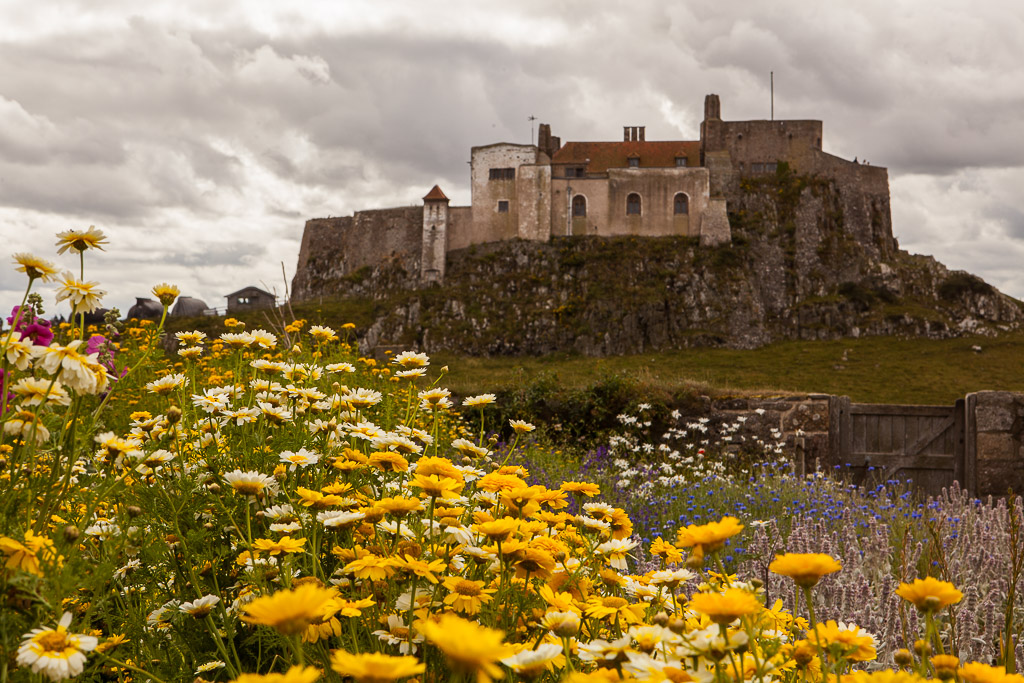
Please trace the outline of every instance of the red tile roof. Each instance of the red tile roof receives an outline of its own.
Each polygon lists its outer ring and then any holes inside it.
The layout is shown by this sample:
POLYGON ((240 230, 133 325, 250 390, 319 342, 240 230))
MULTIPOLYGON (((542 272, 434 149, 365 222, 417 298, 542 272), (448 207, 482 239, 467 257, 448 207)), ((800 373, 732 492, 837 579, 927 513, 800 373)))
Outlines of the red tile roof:
POLYGON ((448 201, 449 199, 441 190, 438 185, 435 185, 423 198, 424 201, 433 200, 443 200, 448 201))
POLYGON ((630 156, 639 156, 639 168, 676 167, 675 157, 686 156, 690 167, 699 166, 700 154, 700 141, 625 141, 621 142, 568 142, 553 155, 552 164, 586 164, 588 173, 604 173, 610 168, 629 168, 628 160, 630 156))

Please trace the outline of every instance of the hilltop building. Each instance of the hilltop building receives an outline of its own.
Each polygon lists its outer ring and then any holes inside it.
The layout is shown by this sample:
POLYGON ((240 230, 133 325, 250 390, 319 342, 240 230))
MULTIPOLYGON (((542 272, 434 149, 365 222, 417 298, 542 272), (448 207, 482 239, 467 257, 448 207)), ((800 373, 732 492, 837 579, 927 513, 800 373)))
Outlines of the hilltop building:
POLYGON ((822 122, 814 120, 776 120, 724 121, 718 95, 706 95, 699 141, 647 141, 644 126, 624 127, 621 142, 560 142, 548 124, 540 124, 537 144, 498 143, 471 148, 471 206, 451 206, 445 193, 436 184, 423 198, 423 206, 361 211, 349 217, 309 220, 305 226, 294 289, 299 298, 314 285, 303 280, 309 270, 343 277, 387 261, 400 263, 407 272, 418 273, 421 284, 444 280, 447 252, 483 243, 514 239, 548 241, 552 236, 575 235, 692 236, 708 247, 731 242, 727 197, 739 191, 743 177, 774 172, 783 161, 797 173, 822 175, 838 182, 847 216, 883 231, 889 224, 888 174, 884 168, 850 162, 822 151, 822 122))

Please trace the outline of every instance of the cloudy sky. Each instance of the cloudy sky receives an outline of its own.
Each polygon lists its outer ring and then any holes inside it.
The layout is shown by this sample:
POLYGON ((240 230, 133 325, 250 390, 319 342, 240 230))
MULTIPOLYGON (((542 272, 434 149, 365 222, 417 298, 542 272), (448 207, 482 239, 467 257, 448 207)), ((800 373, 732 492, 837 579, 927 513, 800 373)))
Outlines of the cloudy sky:
MULTIPOLYGON (((565 140, 617 140, 624 125, 647 125, 647 139, 698 139, 704 94, 719 93, 726 120, 769 118, 769 71, 775 71, 775 117, 823 119, 826 151, 889 168, 895 233, 903 247, 980 275, 1008 293, 1024 299, 1024 4, 1015 0, 771 0, 505 0, 305 0, 296 4, 277 0, 0 0, 0 254, 28 251, 73 268, 77 259, 54 255, 55 232, 96 225, 111 238, 106 252, 87 258, 87 275, 109 291, 105 303, 125 309, 158 282, 168 281, 213 306, 224 306, 224 295, 251 283, 284 293, 281 265, 291 281, 305 219, 415 203, 437 182, 457 204, 468 204, 469 147, 501 141, 530 142, 533 115, 565 140)), ((0 264, 0 305, 13 306, 20 299, 25 277, 0 264)))

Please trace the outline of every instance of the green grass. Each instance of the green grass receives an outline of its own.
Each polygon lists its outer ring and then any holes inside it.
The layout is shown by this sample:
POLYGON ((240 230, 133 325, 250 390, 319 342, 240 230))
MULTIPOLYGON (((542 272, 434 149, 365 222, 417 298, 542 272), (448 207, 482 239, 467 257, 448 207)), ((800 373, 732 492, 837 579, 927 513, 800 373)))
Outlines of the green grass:
POLYGON ((434 365, 450 365, 451 371, 445 385, 460 394, 516 389, 542 372, 554 374, 559 385, 569 389, 588 386, 603 376, 622 374, 655 391, 673 393, 681 389, 705 388, 711 394, 735 393, 816 392, 850 396, 854 401, 884 403, 947 404, 970 392, 982 390, 1024 390, 1024 334, 1016 333, 996 337, 972 337, 944 340, 900 339, 877 337, 831 341, 777 343, 755 350, 697 349, 619 357, 595 358, 562 355, 538 358, 499 357, 495 358, 463 357, 435 353, 434 365), (974 344, 983 348, 980 353, 971 350, 974 344))
MULTIPOLYGON (((567 389, 585 388, 610 376, 621 376, 636 384, 640 393, 675 395, 682 390, 717 395, 728 394, 802 392, 846 395, 859 402, 926 404, 948 404, 970 392, 984 390, 1024 390, 1024 331, 995 336, 937 340, 876 337, 822 341, 783 342, 752 350, 701 348, 639 355, 597 358, 560 354, 542 357, 471 357, 442 353, 433 354, 433 367, 449 366, 451 371, 443 383, 459 395, 522 389, 542 373, 552 376, 559 387, 567 389), (971 350, 974 345, 982 347, 981 353, 971 350)), ((363 331, 377 312, 389 306, 387 301, 351 300, 295 305, 295 316, 339 328, 342 323, 352 321, 363 331)), ((224 331, 223 318, 169 319, 169 331, 198 328, 214 336, 224 331)), ((268 312, 257 311, 237 316, 247 321, 247 330, 259 327, 273 328, 268 312)))

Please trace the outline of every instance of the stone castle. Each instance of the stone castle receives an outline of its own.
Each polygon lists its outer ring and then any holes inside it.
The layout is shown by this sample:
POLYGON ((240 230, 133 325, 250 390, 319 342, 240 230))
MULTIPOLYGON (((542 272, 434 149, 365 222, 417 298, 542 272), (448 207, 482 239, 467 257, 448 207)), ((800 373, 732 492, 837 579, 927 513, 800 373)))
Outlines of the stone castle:
POLYGON ((732 240, 728 215, 730 199, 737 197, 745 178, 774 173, 782 163, 798 174, 821 176, 836 183, 848 228, 862 244, 889 251, 892 240, 887 169, 843 159, 822 151, 822 121, 813 120, 723 121, 719 96, 706 95, 699 141, 647 141, 644 127, 624 127, 622 142, 561 142, 546 124, 540 124, 537 144, 496 143, 471 149, 471 206, 450 206, 448 198, 437 184, 424 196, 422 206, 360 211, 349 217, 308 220, 305 226, 293 292, 298 300, 319 294, 308 273, 337 279, 385 263, 398 265, 419 284, 444 281, 448 253, 478 244, 516 239, 545 242, 556 236, 656 236, 679 235, 697 238, 702 246, 726 245, 732 240))

